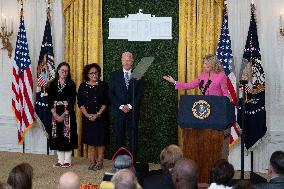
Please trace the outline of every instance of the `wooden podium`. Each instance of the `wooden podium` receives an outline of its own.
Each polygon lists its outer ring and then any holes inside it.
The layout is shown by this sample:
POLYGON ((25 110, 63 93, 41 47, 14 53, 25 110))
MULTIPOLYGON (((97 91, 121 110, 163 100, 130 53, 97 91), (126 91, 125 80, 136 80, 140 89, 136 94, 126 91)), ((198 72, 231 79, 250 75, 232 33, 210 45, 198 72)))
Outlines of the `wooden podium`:
POLYGON ((199 168, 199 177, 198 182, 202 182, 209 183, 210 176, 210 172, 215 162, 216 161, 222 158, 223 145, 224 141, 224 133, 223 131, 232 126, 235 120, 234 106, 227 97, 219 96, 183 95, 180 99, 178 117, 178 122, 182 130, 182 146, 183 152, 185 157, 194 160, 197 164, 199 168))

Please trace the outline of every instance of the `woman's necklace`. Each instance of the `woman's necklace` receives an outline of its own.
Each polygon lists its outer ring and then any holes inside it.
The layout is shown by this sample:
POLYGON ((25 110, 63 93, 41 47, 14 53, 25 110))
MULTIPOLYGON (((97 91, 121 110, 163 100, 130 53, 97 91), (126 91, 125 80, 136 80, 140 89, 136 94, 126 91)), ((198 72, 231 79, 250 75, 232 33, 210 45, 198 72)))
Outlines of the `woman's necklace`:
POLYGON ((92 89, 93 88, 100 83, 97 81, 96 82, 91 84, 90 82, 87 82, 87 86, 92 89))
POLYGON ((63 92, 63 88, 64 89, 66 85, 65 80, 64 82, 61 86, 59 79, 58 81, 58 92, 63 92))

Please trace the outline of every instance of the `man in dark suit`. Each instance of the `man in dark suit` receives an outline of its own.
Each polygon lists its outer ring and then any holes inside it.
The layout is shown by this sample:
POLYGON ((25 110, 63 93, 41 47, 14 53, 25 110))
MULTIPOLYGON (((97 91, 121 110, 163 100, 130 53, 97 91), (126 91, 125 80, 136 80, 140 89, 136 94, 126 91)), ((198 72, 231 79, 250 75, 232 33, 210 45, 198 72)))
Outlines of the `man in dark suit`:
POLYGON ((117 70, 112 72, 109 87, 109 96, 111 103, 111 113, 114 119, 115 123, 116 145, 116 149, 122 146, 126 146, 124 144, 126 126, 127 124, 129 143, 129 149, 136 158, 138 143, 138 129, 139 109, 140 111, 139 105, 144 93, 144 83, 142 79, 139 80, 131 79, 132 67, 134 61, 132 53, 128 52, 123 52, 121 59, 122 65, 122 69, 117 70))
POLYGON ((268 169, 270 176, 271 174, 271 179, 269 182, 257 185, 257 188, 260 189, 284 189, 284 152, 282 151, 276 151, 271 155, 269 169, 268 169))
POLYGON ((164 148, 160 154, 160 159, 161 169, 159 170, 154 170, 150 171, 149 176, 145 178, 143 185, 143 189, 175 189, 175 186, 173 182, 171 172, 175 164, 178 160, 182 159, 183 155, 182 150, 176 145, 170 145, 165 148, 164 148))

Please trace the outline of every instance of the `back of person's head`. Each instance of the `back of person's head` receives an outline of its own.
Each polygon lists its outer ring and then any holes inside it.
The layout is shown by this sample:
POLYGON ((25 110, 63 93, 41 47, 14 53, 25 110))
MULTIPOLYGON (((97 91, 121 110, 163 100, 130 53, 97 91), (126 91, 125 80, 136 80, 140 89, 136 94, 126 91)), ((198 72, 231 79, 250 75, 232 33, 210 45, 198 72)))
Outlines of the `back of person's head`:
POLYGON ((127 169, 131 168, 133 164, 132 159, 129 155, 125 154, 120 154, 122 155, 118 155, 114 160, 114 167, 116 170, 117 171, 121 170, 122 169, 127 169))
POLYGON ((235 184, 232 189, 256 189, 256 187, 255 186, 251 184, 251 182, 243 180, 241 180, 235 184))
POLYGON ((196 163, 192 160, 184 158, 183 158, 179 160, 178 160, 175 165, 172 171, 172 178, 173 182, 176 187, 176 189, 197 189, 197 188, 198 169, 196 163))
POLYGON ((113 176, 112 181, 114 184, 114 189, 136 189, 137 185, 137 179, 133 172, 131 170, 127 169, 123 169, 119 171, 113 176))
POLYGON ((12 188, 9 184, 0 182, 0 189, 12 189, 12 188))
POLYGON ((229 181, 233 178, 234 174, 234 169, 233 165, 228 162, 228 161, 224 159, 219 159, 221 160, 216 161, 211 171, 211 183, 215 183, 218 185, 224 185, 226 186, 229 181))
POLYGON ((15 189, 31 189, 32 187, 33 167, 30 164, 26 163, 21 163, 13 168, 10 172, 8 178, 7 183, 13 187, 15 189))
POLYGON ((167 173, 174 167, 175 163, 183 157, 183 154, 181 149, 176 145, 169 145, 161 151, 160 155, 160 159, 161 167, 163 171, 163 172, 167 173))
POLYGON ((80 181, 79 177, 76 173, 69 171, 71 172, 67 172, 63 174, 62 174, 59 180, 58 189, 80 189, 80 181))
POLYGON ((274 151, 276 152, 272 153, 270 160, 270 164, 271 168, 270 169, 272 168, 271 172, 274 174, 281 175, 279 176, 284 176, 284 152, 282 151, 274 151))
POLYGON ((124 147, 120 147, 115 153, 112 158, 114 162, 114 166, 113 173, 115 173, 123 169, 130 169, 135 175, 136 173, 136 169, 135 171, 133 156, 130 151, 126 148, 124 147))

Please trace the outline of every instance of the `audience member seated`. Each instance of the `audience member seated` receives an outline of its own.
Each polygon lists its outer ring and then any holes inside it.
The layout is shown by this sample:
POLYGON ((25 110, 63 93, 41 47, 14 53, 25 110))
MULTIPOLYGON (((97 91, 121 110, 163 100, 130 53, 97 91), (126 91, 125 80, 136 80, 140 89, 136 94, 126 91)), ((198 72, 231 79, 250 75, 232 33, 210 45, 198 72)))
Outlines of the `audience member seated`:
POLYGON ((30 164, 26 163, 21 163, 13 168, 10 172, 8 178, 7 183, 15 189, 31 189, 32 187, 33 168, 32 167, 30 164))
POLYGON ((133 157, 131 153, 127 148, 123 147, 120 147, 115 153, 112 158, 114 162, 114 167, 110 172, 106 172, 103 178, 103 181, 111 181, 111 179, 115 173, 122 169, 129 169, 135 174, 136 171, 135 170, 133 159, 133 157))
MULTIPOLYGON (((131 172, 135 177, 137 182, 137 177, 135 176, 136 172, 133 163, 133 159, 131 156, 130 152, 127 150, 125 151, 129 154, 125 154, 116 153, 114 158, 114 167, 112 171, 108 172, 106 172, 103 178, 103 180, 100 184, 100 189, 112 189, 115 187, 112 181, 114 177, 119 171, 123 170, 127 170, 131 172), (117 154, 117 157, 116 155, 117 154)), ((137 189, 143 188, 138 183, 137 184, 137 189)))
POLYGON ((0 182, 0 189, 12 189, 12 188, 9 184, 0 182))
POLYGON ((137 179, 133 172, 131 170, 127 169, 123 169, 119 171, 113 176, 112 181, 114 185, 114 189, 139 189, 137 179))
POLYGON ((211 171, 211 183, 208 189, 228 189, 232 188, 228 186, 229 181, 231 181, 234 175, 234 169, 233 165, 228 162, 227 160, 223 159, 216 161, 211 171))
POLYGON ((131 157, 127 154, 121 154, 123 155, 119 155, 115 158, 114 163, 114 173, 118 172, 119 170, 126 169, 130 169, 135 175, 135 169, 133 165, 134 162, 133 161, 131 157))
POLYGON ((244 180, 240 180, 242 181, 237 182, 233 187, 232 189, 256 189, 256 187, 255 186, 251 184, 251 182, 244 180))
POLYGON ((271 177, 271 179, 269 182, 260 184, 258 185, 257 186, 258 189, 284 189, 284 152, 282 151, 275 151, 271 156, 269 165, 268 172, 271 177))
POLYGON ((198 169, 196 163, 192 160, 184 158, 178 160, 175 165, 172 171, 172 176, 173 182, 176 188, 177 189, 196 189, 198 188, 197 184, 198 182, 197 177, 198 179, 198 169))
POLYGON ((63 174, 62 174, 59 180, 58 189, 80 189, 80 179, 78 175, 76 173, 72 172, 67 172, 63 174))
POLYGON ((176 162, 177 161, 183 157, 183 155, 182 151, 178 146, 174 145, 169 145, 168 147, 164 148, 160 154, 160 156, 161 170, 158 170, 150 171, 149 176, 145 178, 143 185, 143 189, 155 189, 159 188, 168 189, 175 189, 171 176, 171 173, 170 173, 174 166, 176 162))

